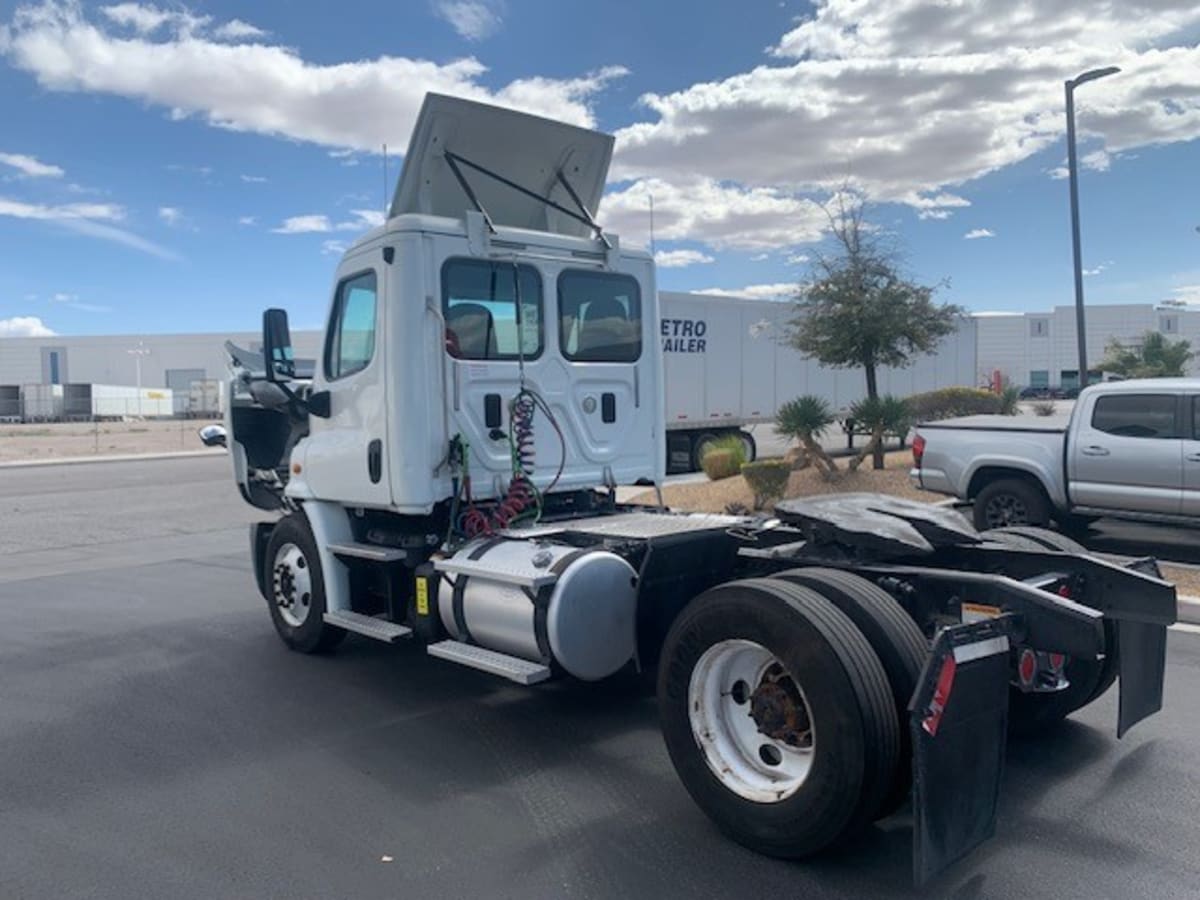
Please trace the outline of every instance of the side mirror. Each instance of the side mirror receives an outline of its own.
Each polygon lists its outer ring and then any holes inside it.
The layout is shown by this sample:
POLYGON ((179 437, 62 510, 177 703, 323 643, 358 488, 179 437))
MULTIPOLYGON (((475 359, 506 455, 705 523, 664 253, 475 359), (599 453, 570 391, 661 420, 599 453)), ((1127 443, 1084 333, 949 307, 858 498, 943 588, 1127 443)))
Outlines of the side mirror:
POLYGON ((272 382, 285 381, 295 377, 295 363, 286 310, 275 308, 264 310, 263 319, 263 353, 265 362, 267 379, 272 382))
POLYGON ((214 424, 203 427, 197 431, 201 441, 206 447, 227 447, 227 434, 226 430, 223 426, 214 424))

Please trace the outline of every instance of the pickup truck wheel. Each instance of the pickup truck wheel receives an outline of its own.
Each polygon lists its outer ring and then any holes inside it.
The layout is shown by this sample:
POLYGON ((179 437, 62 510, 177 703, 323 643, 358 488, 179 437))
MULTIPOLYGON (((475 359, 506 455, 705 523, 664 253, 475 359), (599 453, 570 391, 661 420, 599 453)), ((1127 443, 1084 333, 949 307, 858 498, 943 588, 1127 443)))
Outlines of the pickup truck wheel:
POLYGON ((267 588, 269 609, 277 633, 288 647, 303 653, 318 653, 330 651, 344 639, 346 631, 324 623, 323 617, 326 609, 323 574, 315 540, 301 514, 292 513, 280 520, 273 530, 264 555, 264 583, 267 588))
POLYGON ((793 859, 817 853, 873 820, 895 778, 899 751, 898 727, 886 674, 866 639, 834 605, 810 589, 772 579, 732 582, 709 590, 684 609, 667 635, 659 671, 658 694, 662 733, 677 774, 696 803, 725 832, 744 846, 768 855, 793 859))
POLYGON ((868 641, 883 667, 891 689, 894 711, 901 739, 900 760, 895 780, 877 816, 883 819, 898 810, 907 800, 911 786, 911 748, 908 707, 929 654, 929 643, 920 628, 894 597, 867 579, 847 571, 818 567, 806 567, 779 572, 774 578, 809 587, 831 602, 850 619, 868 641))
POLYGON ((1049 522, 1050 514, 1049 502, 1039 487, 1024 479, 1000 479, 986 484, 974 499, 973 516, 975 527, 981 531, 1007 526, 1022 525, 1043 525, 1049 522))

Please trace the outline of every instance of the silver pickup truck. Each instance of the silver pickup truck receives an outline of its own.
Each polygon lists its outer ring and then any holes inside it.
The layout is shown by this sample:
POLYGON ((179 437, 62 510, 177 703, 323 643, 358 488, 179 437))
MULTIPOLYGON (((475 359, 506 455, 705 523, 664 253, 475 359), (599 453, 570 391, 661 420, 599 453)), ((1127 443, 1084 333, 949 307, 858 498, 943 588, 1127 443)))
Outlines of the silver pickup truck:
POLYGON ((1194 524, 1200 521, 1200 379, 1147 379, 1098 384, 1082 391, 1069 417, 975 416, 919 425, 913 442, 914 466, 910 477, 918 487, 973 502, 975 527, 982 529, 1021 524, 1042 525, 1053 519, 1066 526, 1102 517, 1194 524))

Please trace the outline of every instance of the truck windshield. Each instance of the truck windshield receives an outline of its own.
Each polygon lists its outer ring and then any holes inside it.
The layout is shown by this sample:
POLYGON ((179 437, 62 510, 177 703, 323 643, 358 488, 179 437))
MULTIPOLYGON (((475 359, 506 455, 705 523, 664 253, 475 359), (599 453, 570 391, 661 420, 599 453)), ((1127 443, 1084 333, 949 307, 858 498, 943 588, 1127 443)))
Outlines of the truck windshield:
POLYGON ((642 342, 640 289, 636 280, 630 276, 599 272, 569 270, 562 273, 558 280, 559 332, 561 352, 566 359, 579 362, 634 362, 640 358, 642 342))
POLYGON ((456 358, 476 360, 516 360, 520 354, 528 360, 540 356, 543 342, 542 289, 540 274, 533 266, 508 263, 474 259, 450 259, 443 265, 442 280, 447 352, 456 358), (517 329, 516 272, 519 272, 521 328, 517 329))

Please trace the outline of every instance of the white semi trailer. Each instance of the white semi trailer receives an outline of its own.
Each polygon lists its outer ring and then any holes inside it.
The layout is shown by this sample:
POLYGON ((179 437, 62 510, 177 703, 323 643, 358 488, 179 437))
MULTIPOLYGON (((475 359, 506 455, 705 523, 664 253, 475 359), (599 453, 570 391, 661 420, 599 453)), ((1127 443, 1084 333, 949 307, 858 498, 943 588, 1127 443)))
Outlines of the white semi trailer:
POLYGON ((656 672, 662 733, 679 778, 700 807, 731 837, 763 853, 793 858, 817 853, 913 800, 916 876, 923 881, 991 835, 1007 727, 1047 728, 1121 681, 1120 732, 1160 707, 1167 624, 1175 619, 1175 592, 1148 559, 1126 568, 1087 556, 1056 534, 1026 528, 982 536, 953 511, 866 494, 779 504, 773 519, 683 514, 616 503, 617 485, 663 483, 665 454, 663 359, 654 266, 649 254, 623 248, 592 219, 605 182, 613 140, 604 134, 432 94, 420 114, 387 222, 355 243, 339 263, 321 356, 310 376, 296 370, 284 311, 265 312, 262 355, 230 347, 234 368, 226 428, 235 479, 247 502, 279 515, 250 529, 254 571, 279 637, 299 653, 331 651, 349 632, 389 643, 414 642, 435 657, 529 685, 559 678, 590 682, 656 672))
MULTIPOLYGON (((742 438, 748 459, 756 458, 755 434, 759 425, 771 429, 781 404, 806 393, 824 397, 835 410, 844 411, 865 395, 865 380, 861 370, 827 368, 791 347, 787 339, 797 314, 792 302, 659 291, 659 336, 664 363, 668 473, 700 469, 700 458, 714 442, 732 433, 742 438)), ((964 318, 953 333, 941 341, 935 352, 902 369, 884 368, 877 373, 880 392, 904 396, 944 387, 974 385, 977 380, 975 354, 975 323, 964 318)))

